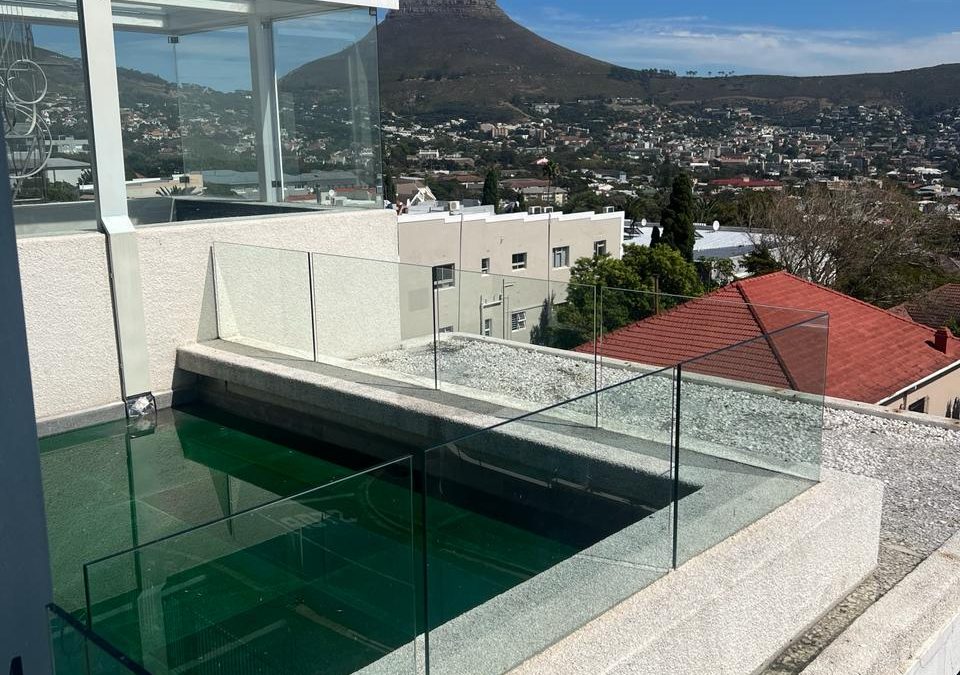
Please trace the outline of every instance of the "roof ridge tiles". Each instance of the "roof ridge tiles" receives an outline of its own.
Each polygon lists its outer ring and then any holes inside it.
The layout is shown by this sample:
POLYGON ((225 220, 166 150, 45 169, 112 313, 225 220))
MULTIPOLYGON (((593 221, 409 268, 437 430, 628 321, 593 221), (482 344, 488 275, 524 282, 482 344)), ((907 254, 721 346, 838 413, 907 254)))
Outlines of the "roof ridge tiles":
MULTIPOLYGON (((732 283, 740 288, 747 283, 776 276, 788 278, 829 293, 843 299, 898 320, 916 328, 920 328, 934 335, 937 330, 894 313, 828 287, 811 281, 798 276, 784 270, 780 270, 769 274, 752 277, 732 283)), ((748 304, 760 304, 751 301, 747 292, 744 288, 741 292, 748 304)))

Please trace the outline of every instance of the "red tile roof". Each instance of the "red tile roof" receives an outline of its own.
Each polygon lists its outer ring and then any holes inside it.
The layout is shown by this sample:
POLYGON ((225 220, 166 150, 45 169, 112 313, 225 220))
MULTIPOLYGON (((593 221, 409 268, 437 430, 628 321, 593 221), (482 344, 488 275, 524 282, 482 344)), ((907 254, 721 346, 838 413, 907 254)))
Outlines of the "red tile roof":
MULTIPOLYGON (((949 338, 945 354, 934 347, 935 330, 824 287, 782 272, 735 282, 705 297, 689 301, 663 314, 636 323, 606 335, 597 349, 603 356, 667 367, 750 339, 748 343, 686 365, 686 370, 738 380, 817 393, 824 390, 823 375, 826 371, 826 393, 830 396, 874 404, 938 371, 960 361, 960 340, 949 338), (827 364, 823 363, 824 321, 821 314, 829 314, 827 364)), ((579 349, 592 352, 592 343, 579 349)))
POLYGON ((954 283, 944 285, 931 291, 923 296, 893 308, 891 311, 933 328, 938 328, 944 326, 952 319, 960 319, 960 284, 954 283))

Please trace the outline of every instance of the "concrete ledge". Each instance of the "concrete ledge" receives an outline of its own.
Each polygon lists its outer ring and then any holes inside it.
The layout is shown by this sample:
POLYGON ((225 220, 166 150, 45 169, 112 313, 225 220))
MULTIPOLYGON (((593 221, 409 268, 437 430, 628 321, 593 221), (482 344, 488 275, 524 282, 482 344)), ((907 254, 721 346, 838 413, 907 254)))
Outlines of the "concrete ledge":
POLYGON ((126 415, 125 404, 121 401, 76 412, 44 417, 37 419, 37 427, 38 437, 42 438, 90 426, 123 419, 126 415))
POLYGON ((812 663, 803 671, 804 675, 845 675, 853 673, 860 675, 955 675, 960 669, 960 533, 927 559, 861 616, 812 663))
MULTIPOLYGON (((112 403, 87 409, 60 415, 44 417, 37 420, 38 437, 42 438, 91 426, 126 419, 126 409, 123 400, 112 403)), ((195 391, 190 389, 174 391, 171 390, 155 393, 157 409, 161 410, 169 408, 176 404, 190 403, 195 397, 195 391)))
POLYGON ((755 672, 859 583, 876 566, 883 487, 878 481, 824 470, 823 482, 691 561, 512 671, 517 675, 563 674, 674 675, 681 673, 742 674, 755 672))
POLYGON ((927 414, 895 410, 877 405, 846 400, 831 397, 827 397, 824 402, 827 408, 854 412, 859 414, 893 420, 899 420, 905 422, 919 424, 960 431, 960 420, 952 420, 948 418, 927 414))

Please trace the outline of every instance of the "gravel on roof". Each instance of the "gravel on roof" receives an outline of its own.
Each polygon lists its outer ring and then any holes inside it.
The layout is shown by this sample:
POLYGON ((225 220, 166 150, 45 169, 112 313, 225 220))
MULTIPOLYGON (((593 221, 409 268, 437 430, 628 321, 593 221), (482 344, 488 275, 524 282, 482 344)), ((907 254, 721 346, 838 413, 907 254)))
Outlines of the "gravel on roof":
MULTIPOLYGON (((739 390, 723 383, 694 375, 692 379, 684 378, 681 400, 681 424, 684 436, 693 447, 733 448, 784 463, 812 466, 820 464, 820 428, 822 424, 822 406, 808 401, 767 395, 748 385, 739 390)), ((594 392, 595 376, 593 360, 494 342, 453 337, 440 342, 438 359, 441 385, 456 385, 502 401, 515 401, 524 409, 543 408, 594 392)), ((603 366, 600 387, 611 387, 600 395, 601 417, 609 424, 632 429, 651 440, 669 441, 674 410, 673 372, 654 373, 642 379, 639 371, 603 366)), ((358 360, 365 365, 433 379, 434 355, 431 348, 393 350, 358 360)))

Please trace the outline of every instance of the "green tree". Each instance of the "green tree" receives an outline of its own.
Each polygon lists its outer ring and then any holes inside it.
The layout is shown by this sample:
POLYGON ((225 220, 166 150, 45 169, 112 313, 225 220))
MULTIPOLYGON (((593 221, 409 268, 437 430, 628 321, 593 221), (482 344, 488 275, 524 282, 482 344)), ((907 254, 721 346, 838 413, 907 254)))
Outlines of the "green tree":
POLYGON ((571 270, 571 284, 568 290, 567 301, 553 312, 551 307, 544 307, 537 336, 541 344, 567 349, 592 341, 595 336, 595 320, 604 332, 609 332, 653 315, 657 308, 668 309, 683 301, 684 297, 702 296, 703 290, 695 266, 687 261, 675 250, 662 246, 654 248, 635 246, 627 246, 622 260, 606 256, 579 259, 571 270), (653 291, 655 279, 659 285, 660 297, 656 297, 653 291))
MULTIPOLYGON (((703 294, 704 290, 695 266, 682 257, 676 250, 665 246, 649 247, 629 245, 624 248, 623 262, 629 271, 646 287, 652 287, 654 278, 658 279, 660 292, 667 295, 686 297, 697 297, 703 294)), ((679 300, 668 300, 665 304, 661 303, 661 308, 676 305, 679 300)))
POLYGON ((651 240, 650 247, 652 248, 662 243, 662 236, 660 228, 656 226, 654 226, 651 232, 651 240))
POLYGON ((947 326, 956 337, 960 338, 960 317, 954 317, 947 322, 947 326))
POLYGON ((173 186, 171 187, 161 187, 156 191, 156 195, 161 196, 185 196, 198 194, 196 187, 173 186))
POLYGON ((567 213, 580 213, 589 211, 600 212, 605 205, 604 200, 597 195, 593 190, 588 189, 571 195, 564 205, 563 210, 567 213))
POLYGON ((692 183, 690 178, 687 174, 681 173, 675 178, 668 204, 661 217, 662 237, 663 242, 679 251, 688 262, 693 262, 693 252, 695 241, 694 218, 694 199, 692 183))
POLYGON ((387 170, 384 174, 384 197, 387 202, 395 203, 397 198, 397 189, 395 180, 391 171, 387 170))
POLYGON ((543 173, 548 182, 548 199, 550 204, 554 204, 554 190, 562 172, 560 165, 556 162, 550 159, 543 167, 543 173))
POLYGON ((743 258, 743 267, 753 276, 760 276, 782 270, 783 268, 782 264, 774 258, 769 247, 762 243, 743 258))
POLYGON ((592 341, 595 335, 595 320, 599 319, 605 331, 614 330, 649 315, 651 304, 647 295, 634 292, 642 288, 641 280, 620 260, 607 256, 579 259, 571 270, 571 282, 567 292, 567 301, 556 310, 557 321, 564 328, 563 341, 554 339, 550 346, 568 349, 592 341), (598 317, 601 305, 598 301, 603 293, 602 317, 598 317), (629 289, 629 293, 610 289, 629 289))
POLYGON ((77 187, 69 183, 61 181, 59 181, 46 185, 45 196, 48 202, 69 202, 79 200, 79 191, 77 187))
POLYGON ((705 289, 716 289, 727 285, 735 279, 735 270, 733 261, 728 258, 701 258, 694 263, 697 270, 702 284, 705 289))
POLYGON ((482 205, 493 205, 498 214, 500 210, 500 189, 498 172, 494 169, 490 169, 487 173, 483 187, 482 196, 482 205))

